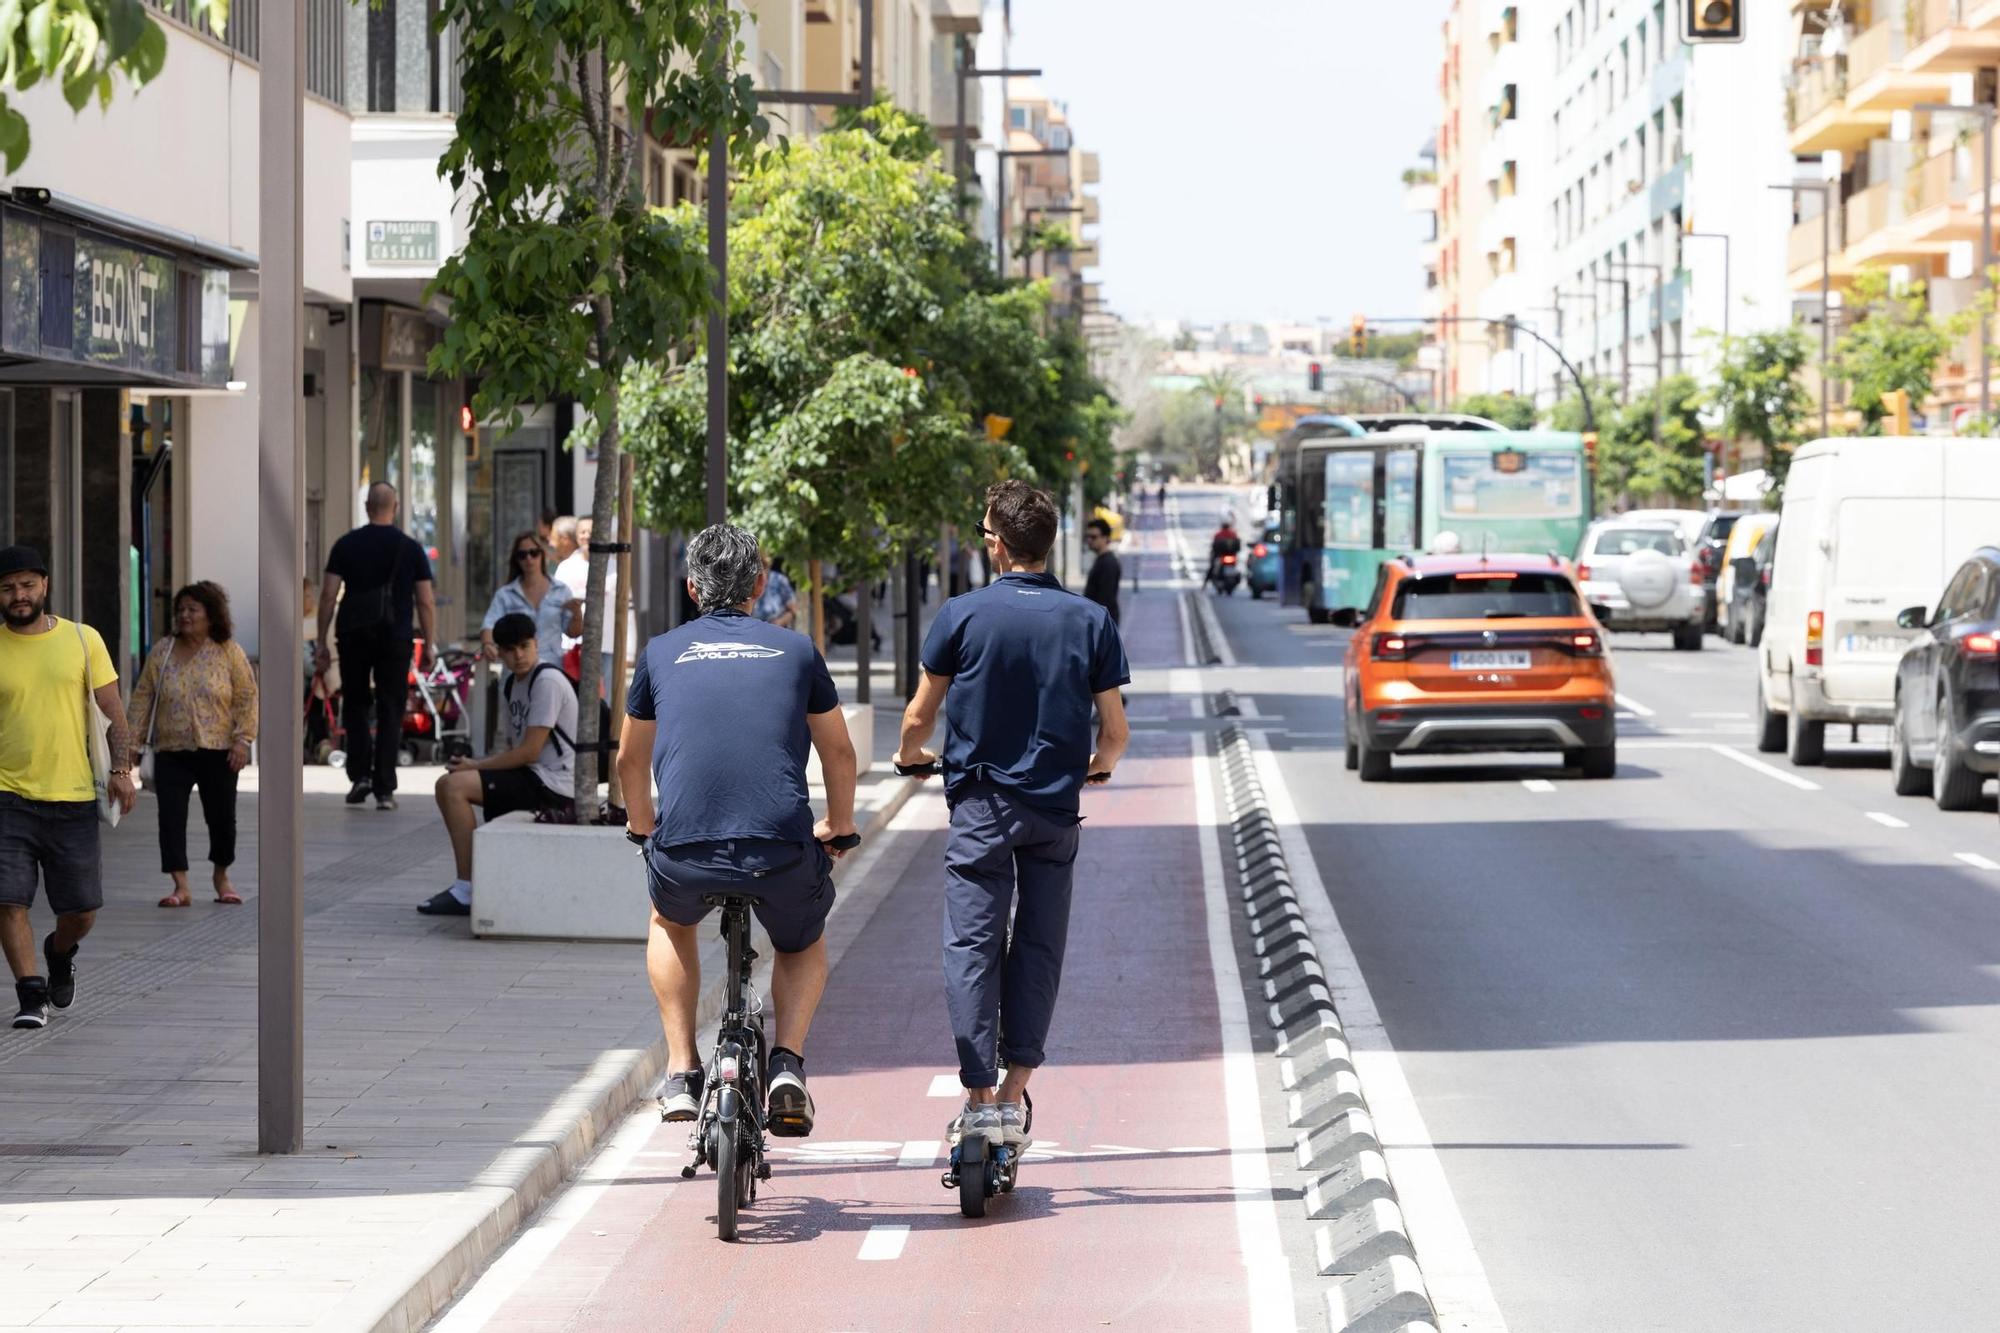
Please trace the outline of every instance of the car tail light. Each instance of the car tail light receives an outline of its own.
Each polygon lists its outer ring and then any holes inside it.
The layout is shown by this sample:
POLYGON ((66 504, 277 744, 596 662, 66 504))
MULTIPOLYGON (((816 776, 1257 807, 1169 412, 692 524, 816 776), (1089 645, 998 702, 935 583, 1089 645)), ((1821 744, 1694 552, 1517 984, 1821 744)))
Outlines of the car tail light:
POLYGON ((1589 581, 1592 577, 1592 568, 1586 564, 1581 564, 1576 567, 1577 578, 1581 581, 1589 581))
POLYGON ((1805 647, 1805 660, 1807 666, 1821 666, 1823 661, 1824 612, 1815 610, 1808 614, 1806 624, 1805 647))
POLYGON ((1594 657, 1603 655, 1603 646, 1600 636, 1594 632, 1579 632, 1569 636, 1567 640, 1568 650, 1575 656, 1594 657))
POLYGON ((1252 548, 1252 557, 1258 559, 1262 559, 1266 557, 1268 553, 1268 549, 1265 544, 1259 543, 1252 548))
POLYGON ((1761 587, 1768 590, 1771 585, 1772 579, 1772 571, 1771 567, 1767 566, 1759 571, 1758 580, 1761 587))
POLYGON ((1236 556, 1232 554, 1224 554, 1221 558, 1221 562, 1225 565, 1234 565, 1236 562, 1236 556))
POLYGON ((1578 710, 1580 718, 1587 721, 1601 720, 1604 716, 1604 708, 1597 706, 1585 705, 1578 710))
POLYGON ((1391 633, 1379 633, 1374 636, 1372 647, 1372 655, 1376 660, 1391 661, 1407 660, 1410 650, 1410 644, 1407 636, 1391 633))
POLYGON ((1970 656, 1984 656, 1988 657, 2000 655, 2000 638, 1993 634, 1980 632, 1966 635, 1957 640, 1960 653, 1970 656))

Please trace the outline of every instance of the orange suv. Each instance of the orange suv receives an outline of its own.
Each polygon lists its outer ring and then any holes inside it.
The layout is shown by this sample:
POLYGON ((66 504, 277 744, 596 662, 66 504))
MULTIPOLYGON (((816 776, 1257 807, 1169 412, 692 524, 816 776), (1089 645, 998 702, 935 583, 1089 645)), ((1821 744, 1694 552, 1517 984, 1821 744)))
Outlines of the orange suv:
POLYGON ((1556 556, 1494 555, 1401 557, 1384 562, 1367 610, 1337 612, 1332 621, 1356 628, 1347 648, 1345 692, 1346 766, 1367 782, 1387 779, 1393 755, 1511 751, 1558 751, 1587 778, 1611 778, 1616 769, 1615 688, 1601 627, 1579 595, 1568 566, 1556 556))

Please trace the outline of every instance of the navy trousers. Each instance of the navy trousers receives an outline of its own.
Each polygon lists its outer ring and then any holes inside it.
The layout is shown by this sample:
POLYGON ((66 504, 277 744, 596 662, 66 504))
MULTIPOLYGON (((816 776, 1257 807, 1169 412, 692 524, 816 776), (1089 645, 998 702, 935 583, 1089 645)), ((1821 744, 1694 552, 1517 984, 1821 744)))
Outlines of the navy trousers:
POLYGON ((999 1082, 999 1066, 1040 1067, 1057 997, 1065 951, 1080 820, 1027 806, 1003 789, 981 783, 954 794, 945 860, 946 896, 943 936, 946 997, 964 1088, 991 1088, 999 1082), (1010 907, 1014 910, 1012 939, 1007 938, 1010 907))

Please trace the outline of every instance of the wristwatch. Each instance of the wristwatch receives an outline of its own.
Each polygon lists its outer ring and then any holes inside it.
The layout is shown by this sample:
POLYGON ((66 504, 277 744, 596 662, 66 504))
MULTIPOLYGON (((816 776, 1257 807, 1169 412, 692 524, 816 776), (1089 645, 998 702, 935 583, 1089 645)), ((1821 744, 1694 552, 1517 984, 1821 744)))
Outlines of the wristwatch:
POLYGON ((109 776, 131 776, 133 770, 129 767, 125 768, 114 768, 109 770, 109 776))

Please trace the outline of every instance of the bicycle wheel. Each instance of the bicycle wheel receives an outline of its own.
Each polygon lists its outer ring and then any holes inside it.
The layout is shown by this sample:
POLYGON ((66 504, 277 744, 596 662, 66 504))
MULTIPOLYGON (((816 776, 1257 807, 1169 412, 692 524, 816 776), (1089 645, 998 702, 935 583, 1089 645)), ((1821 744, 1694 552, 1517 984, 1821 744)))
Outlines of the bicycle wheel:
POLYGON ((733 1124, 723 1123, 716 1128, 713 1158, 718 1186, 717 1207, 717 1227, 719 1239, 730 1243, 737 1239, 740 1177, 737 1131, 733 1124))

